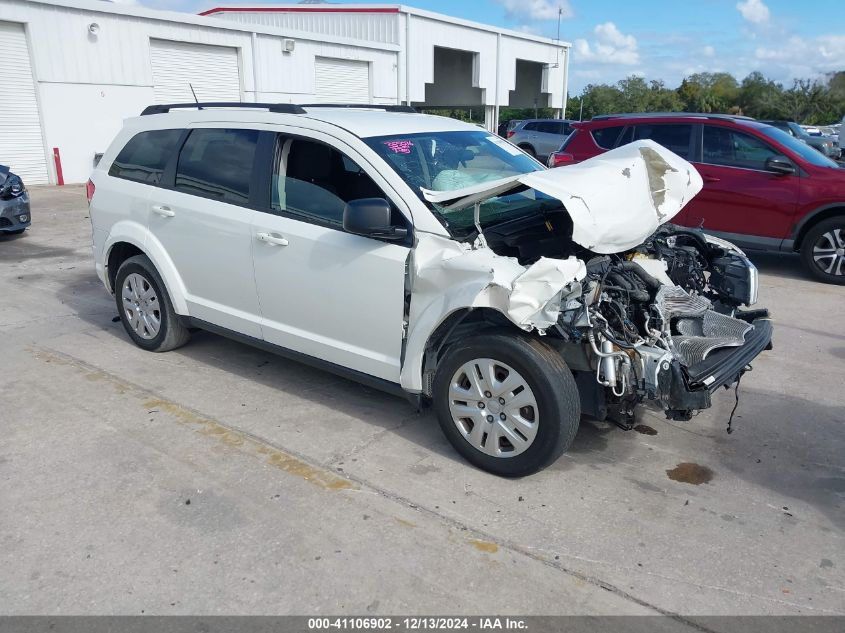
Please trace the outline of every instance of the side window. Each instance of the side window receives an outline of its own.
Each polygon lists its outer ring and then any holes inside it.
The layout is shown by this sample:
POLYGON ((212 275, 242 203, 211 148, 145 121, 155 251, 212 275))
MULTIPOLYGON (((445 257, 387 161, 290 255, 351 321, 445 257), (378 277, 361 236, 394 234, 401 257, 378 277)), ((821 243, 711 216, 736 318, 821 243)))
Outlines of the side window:
POLYGON ((711 125, 705 125, 703 132, 703 163, 759 170, 765 170, 765 163, 768 158, 779 154, 762 141, 753 136, 727 128, 711 125))
POLYGON ((143 183, 155 185, 159 184, 164 168, 175 150, 183 130, 169 129, 142 132, 133 136, 119 153, 108 172, 110 176, 143 183))
POLYGON ((611 126, 592 130, 591 134, 596 144, 603 149, 612 149, 616 146, 616 142, 619 135, 624 126, 611 126))
POLYGON ((176 170, 175 189, 192 194, 238 205, 246 205, 249 201, 254 159, 259 134, 258 130, 236 129, 196 129, 191 132, 180 153, 176 170))
POLYGON ((539 131, 539 125, 541 125, 537 122, 529 122, 523 126, 523 130, 528 131, 539 131))
POLYGON ((636 126, 634 134, 634 140, 650 139, 666 148, 684 158, 689 159, 691 155, 691 141, 692 125, 688 124, 640 124, 636 126))
POLYGON ((346 203, 352 200, 366 198, 387 198, 381 189, 354 161, 334 148, 318 142, 279 136, 276 145, 273 176, 271 180, 271 206, 274 211, 283 211, 303 218, 342 227, 343 213, 346 203))

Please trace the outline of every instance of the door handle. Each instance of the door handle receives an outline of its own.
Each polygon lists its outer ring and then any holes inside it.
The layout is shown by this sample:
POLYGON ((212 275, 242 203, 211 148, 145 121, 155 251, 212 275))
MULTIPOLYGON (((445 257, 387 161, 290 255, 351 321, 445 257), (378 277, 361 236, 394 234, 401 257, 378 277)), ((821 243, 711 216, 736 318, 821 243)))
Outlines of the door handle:
POLYGON ((719 182, 720 178, 713 176, 706 175, 702 177, 702 178, 704 182, 719 182))
POLYGON ((175 212, 166 205, 162 205, 156 204, 151 207, 152 211, 157 214, 163 217, 171 217, 175 216, 175 212))
POLYGON ((256 233, 256 239, 263 242, 273 245, 283 246, 287 246, 289 244, 288 240, 283 237, 264 232, 256 233))

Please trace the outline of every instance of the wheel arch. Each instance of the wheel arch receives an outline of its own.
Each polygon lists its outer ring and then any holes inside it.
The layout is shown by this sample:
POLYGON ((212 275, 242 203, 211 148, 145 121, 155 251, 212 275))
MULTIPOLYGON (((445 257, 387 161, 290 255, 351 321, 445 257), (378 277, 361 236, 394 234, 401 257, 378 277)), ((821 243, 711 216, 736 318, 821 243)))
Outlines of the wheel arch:
POLYGON ((147 232, 145 228, 133 223, 116 223, 105 244, 103 262, 105 267, 104 278, 108 289, 113 295, 116 275, 120 265, 128 258, 140 254, 148 257, 161 277, 176 314, 189 315, 186 298, 185 286, 172 261, 159 241, 147 232))
POLYGON ((800 251, 804 239, 809 231, 820 222, 836 216, 845 216, 845 201, 822 206, 803 217, 796 226, 793 232, 794 237, 792 247, 794 251, 800 251))
POLYGON ((450 345, 470 334, 492 331, 508 331, 525 334, 524 330, 515 325, 504 313, 492 307, 459 307, 443 317, 427 336, 420 352, 412 357, 406 357, 402 369, 403 387, 408 388, 404 379, 413 377, 419 385, 418 389, 425 396, 430 396, 434 373, 440 360, 450 345))

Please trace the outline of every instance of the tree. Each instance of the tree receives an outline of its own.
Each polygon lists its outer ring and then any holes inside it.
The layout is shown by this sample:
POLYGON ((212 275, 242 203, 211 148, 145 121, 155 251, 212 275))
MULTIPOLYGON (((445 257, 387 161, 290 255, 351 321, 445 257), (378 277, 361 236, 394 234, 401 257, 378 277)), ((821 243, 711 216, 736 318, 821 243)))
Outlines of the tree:
POLYGON ((783 87, 773 81, 766 79, 764 75, 758 71, 753 71, 742 82, 739 89, 738 100, 739 113, 756 118, 783 118, 783 87))

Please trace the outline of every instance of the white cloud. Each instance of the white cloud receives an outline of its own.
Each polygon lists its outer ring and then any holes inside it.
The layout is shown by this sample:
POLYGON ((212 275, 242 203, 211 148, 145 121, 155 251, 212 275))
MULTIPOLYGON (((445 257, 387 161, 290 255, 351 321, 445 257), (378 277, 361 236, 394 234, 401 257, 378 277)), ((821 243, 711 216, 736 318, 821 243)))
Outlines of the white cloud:
POLYGON ((512 19, 526 19, 534 21, 557 20, 559 12, 563 18, 568 18, 573 17, 574 13, 569 0, 496 0, 496 2, 504 7, 508 17, 512 19))
POLYGON ((766 4, 761 0, 744 0, 737 3, 736 7, 744 19, 756 25, 763 25, 768 23, 770 18, 770 11, 766 4))
POLYGON ((794 36, 771 47, 762 46, 755 49, 754 55, 765 74, 770 74, 788 81, 794 77, 818 77, 827 72, 842 70, 842 61, 845 57, 845 35, 822 35, 810 39, 794 36))
POLYGON ((640 62, 637 40, 633 35, 624 35, 613 22, 607 22, 596 26, 594 30, 595 38, 591 44, 585 39, 575 39, 574 46, 577 61, 583 61, 607 64, 635 65, 640 62))
POLYGON ((535 26, 527 24, 523 24, 515 28, 514 30, 531 35, 543 35, 541 29, 535 26))
POLYGON ((707 57, 711 58, 715 56, 715 49, 713 46, 707 45, 708 46, 704 46, 701 50, 701 54, 705 57, 707 57))

